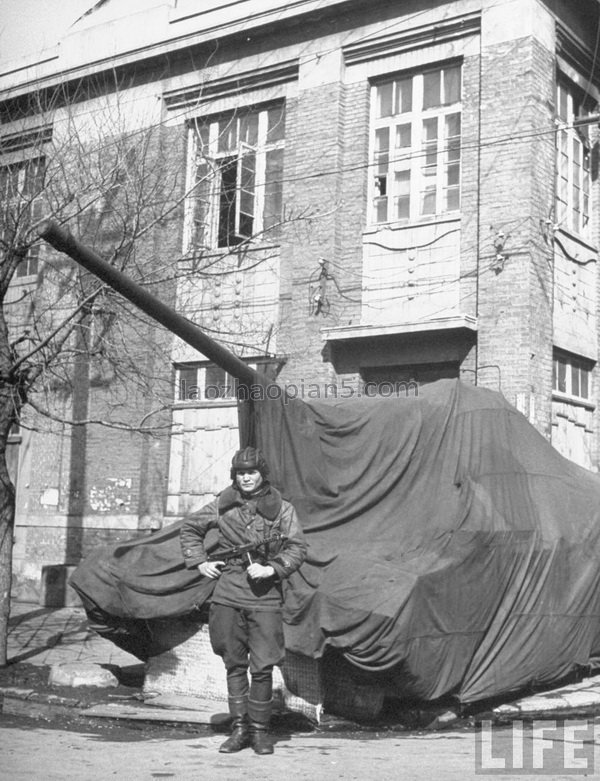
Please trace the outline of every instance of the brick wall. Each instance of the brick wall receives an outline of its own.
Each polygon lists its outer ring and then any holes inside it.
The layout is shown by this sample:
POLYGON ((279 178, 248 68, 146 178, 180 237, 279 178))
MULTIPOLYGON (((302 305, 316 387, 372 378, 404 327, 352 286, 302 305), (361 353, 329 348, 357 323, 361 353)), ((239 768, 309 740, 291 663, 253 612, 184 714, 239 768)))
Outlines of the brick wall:
POLYGON ((524 38, 484 48, 482 53, 480 186, 480 242, 478 363, 495 367, 479 371, 480 384, 500 389, 513 404, 521 393, 527 395, 527 413, 542 431, 549 436, 552 345, 552 278, 549 250, 542 238, 540 223, 551 213, 554 195, 554 138, 552 132, 541 134, 539 128, 551 130, 553 118, 554 70, 552 54, 533 38, 524 38), (498 238, 503 243, 500 252, 506 260, 497 263, 495 242, 498 238))
POLYGON ((322 328, 357 322, 360 317, 360 293, 362 270, 361 232, 365 221, 366 187, 366 164, 368 152, 368 86, 366 82, 346 88, 340 81, 300 91, 297 102, 288 108, 288 123, 286 127, 286 183, 284 203, 299 212, 305 210, 315 216, 309 224, 299 224, 286 232, 282 247, 282 290, 283 300, 280 350, 291 356, 280 378, 282 382, 328 383, 336 377, 330 363, 323 359, 324 344, 320 332, 322 328), (325 259, 330 277, 326 284, 327 307, 317 314, 311 296, 317 289, 319 258, 325 259))

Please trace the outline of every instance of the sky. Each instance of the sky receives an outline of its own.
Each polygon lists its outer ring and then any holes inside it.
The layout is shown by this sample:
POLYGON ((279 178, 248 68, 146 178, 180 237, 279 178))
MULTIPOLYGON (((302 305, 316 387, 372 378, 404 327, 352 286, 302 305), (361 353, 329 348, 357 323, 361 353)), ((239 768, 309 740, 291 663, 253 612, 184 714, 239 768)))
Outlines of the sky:
POLYGON ((53 47, 71 25, 84 13, 95 4, 96 0, 0 0, 0 64, 37 53, 44 49, 53 47))

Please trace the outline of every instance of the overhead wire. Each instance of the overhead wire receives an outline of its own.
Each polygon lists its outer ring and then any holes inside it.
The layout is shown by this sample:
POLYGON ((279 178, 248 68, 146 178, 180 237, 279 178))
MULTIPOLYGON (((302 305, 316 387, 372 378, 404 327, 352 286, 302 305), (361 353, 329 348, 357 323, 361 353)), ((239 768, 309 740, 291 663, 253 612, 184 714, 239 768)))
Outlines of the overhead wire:
MULTIPOLYGON (((485 143, 467 144, 460 147, 467 150, 477 149, 513 141, 525 140, 557 132, 555 126, 547 129, 517 134, 507 134, 496 136, 491 136, 485 143)), ((377 164, 374 160, 361 164, 337 168, 333 168, 309 174, 282 178, 277 183, 295 182, 340 173, 350 172, 367 168, 377 164)), ((172 114, 136 130, 132 130, 127 134, 129 138, 163 127, 166 123, 188 118, 190 114, 190 108, 187 107, 179 113, 172 114)), ((386 31, 397 26, 403 25, 427 13, 426 9, 403 18, 396 23, 387 26, 386 31)), ((397 162, 420 158, 426 154, 423 150, 395 158, 390 162, 397 162)), ((88 154, 84 151, 80 153, 81 158, 87 154, 96 155, 104 149, 114 146, 114 141, 107 141, 105 146, 96 146, 88 154)), ((135 97, 119 101, 118 107, 148 99, 135 97)), ((332 47, 314 53, 315 59, 337 50, 340 46, 332 47)), ((98 109, 86 111, 77 111, 78 119, 87 115, 97 117, 98 109)), ((358 43, 372 37, 372 32, 352 41, 358 43)), ((497 4, 501 1, 497 0, 497 4)))

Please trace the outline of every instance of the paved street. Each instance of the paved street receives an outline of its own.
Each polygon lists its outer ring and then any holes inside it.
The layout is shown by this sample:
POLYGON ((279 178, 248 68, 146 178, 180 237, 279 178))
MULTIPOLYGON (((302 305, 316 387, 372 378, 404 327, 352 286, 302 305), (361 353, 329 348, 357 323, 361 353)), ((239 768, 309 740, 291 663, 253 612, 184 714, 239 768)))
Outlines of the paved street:
MULTIPOLYGON (((133 728, 129 725, 59 728, 39 722, 32 723, 17 717, 5 717, 0 724, 0 744, 3 777, 11 781, 68 779, 104 781, 109 778, 143 781, 147 779, 170 778, 181 780, 208 778, 220 781, 302 779, 321 781, 331 779, 431 781, 437 779, 452 781, 471 778, 488 779, 540 779, 540 771, 532 775, 529 767, 519 772, 503 772, 493 775, 476 773, 476 733, 472 731, 397 735, 382 737, 371 735, 354 739, 350 736, 298 735, 279 737, 274 756, 258 757, 250 749, 227 757, 216 750, 224 737, 197 735, 191 730, 148 731, 133 728)), ((564 770, 564 745, 559 742, 555 745, 547 744, 543 753, 543 778, 574 779, 575 768, 564 770)), ((511 753, 514 747, 512 727, 505 727, 494 736, 492 755, 495 764, 511 753)), ((580 756, 580 761, 587 760, 590 747, 580 744, 568 746, 567 757, 580 756)), ((532 755, 531 734, 522 747, 523 765, 528 765, 532 755)), ((600 778, 588 770, 583 777, 600 778)))

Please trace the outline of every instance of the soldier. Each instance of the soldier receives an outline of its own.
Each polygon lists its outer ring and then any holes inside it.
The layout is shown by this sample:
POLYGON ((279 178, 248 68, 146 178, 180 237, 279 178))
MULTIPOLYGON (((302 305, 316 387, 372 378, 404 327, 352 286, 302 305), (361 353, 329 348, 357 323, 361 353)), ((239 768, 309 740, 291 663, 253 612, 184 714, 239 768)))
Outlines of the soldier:
POLYGON ((204 577, 216 580, 209 613, 209 635, 214 652, 222 657, 226 668, 229 707, 233 720, 233 733, 220 747, 219 752, 232 753, 251 745, 257 754, 273 754, 273 745, 268 732, 272 706, 272 669, 283 661, 284 647, 282 612, 283 597, 282 581, 300 567, 306 555, 306 544, 294 509, 268 481, 268 466, 261 452, 251 446, 234 453, 230 472, 232 483, 211 503, 189 517, 180 532, 183 554, 187 569, 197 568, 204 577), (245 557, 223 560, 209 560, 204 545, 205 536, 210 529, 218 529, 218 550, 257 541, 280 533, 284 539, 262 545, 254 561, 245 557))

